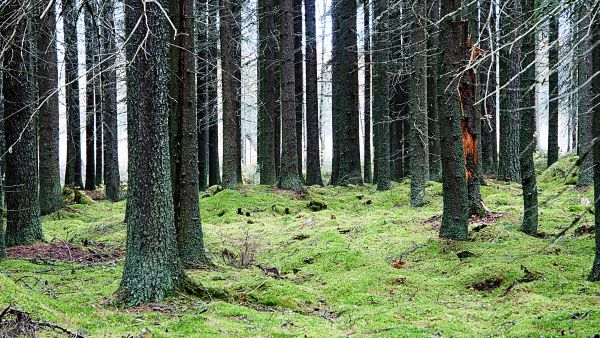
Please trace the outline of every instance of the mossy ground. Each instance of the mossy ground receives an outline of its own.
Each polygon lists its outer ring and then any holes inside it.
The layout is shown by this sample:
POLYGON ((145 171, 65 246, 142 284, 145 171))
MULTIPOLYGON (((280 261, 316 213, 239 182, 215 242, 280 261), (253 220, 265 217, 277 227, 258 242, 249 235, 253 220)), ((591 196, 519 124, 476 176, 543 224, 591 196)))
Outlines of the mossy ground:
MULTIPOLYGON (((600 285, 586 281, 594 253, 593 234, 576 235, 572 229, 559 239, 530 237, 519 231, 522 204, 520 186, 490 180, 482 190, 487 207, 504 215, 493 224, 471 233, 470 241, 455 244, 438 239, 434 221, 425 221, 441 213, 441 184, 433 183, 427 186, 427 206, 416 209, 409 208, 409 182, 396 183, 391 191, 379 192, 373 186, 320 188, 309 187, 307 197, 262 186, 245 187, 238 191, 224 191, 200 201, 207 248, 216 267, 210 270, 189 270, 190 277, 207 287, 227 290, 231 296, 229 301, 203 301, 182 295, 144 308, 118 309, 111 304, 122 271, 122 261, 85 266, 67 262, 46 262, 8 259, 0 262, 0 307, 9 305, 32 312, 36 317, 77 331, 78 328, 87 336, 592 336, 600 332, 600 285), (306 206, 312 200, 325 203, 327 208, 315 213, 306 206), (224 263, 237 260, 238 265, 254 263, 248 268, 237 268, 224 263), (247 249, 246 262, 241 263, 234 256, 247 249), (481 285, 491 286, 487 291, 478 291, 481 285), (525 270, 535 277, 527 279, 525 270)), ((126 226, 123 223, 125 203, 98 202, 70 207, 78 212, 62 211, 44 218, 43 226, 47 240, 67 240, 79 244, 85 241, 124 244, 126 226)), ((546 174, 540 181, 541 231, 547 234, 557 234, 585 211, 593 190, 583 191, 565 183, 565 176, 546 174)), ((580 225, 592 225, 593 215, 586 215, 580 225)))

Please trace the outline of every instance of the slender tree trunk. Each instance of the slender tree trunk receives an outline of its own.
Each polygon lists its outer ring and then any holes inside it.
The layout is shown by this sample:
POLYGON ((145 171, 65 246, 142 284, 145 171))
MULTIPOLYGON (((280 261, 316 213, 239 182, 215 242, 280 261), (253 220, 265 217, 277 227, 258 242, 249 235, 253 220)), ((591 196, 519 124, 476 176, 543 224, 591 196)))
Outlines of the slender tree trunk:
POLYGON ((208 0, 200 0, 197 2, 198 6, 196 13, 198 23, 197 24, 197 72, 196 76, 197 90, 197 115, 198 169, 198 189, 202 191, 206 190, 208 183, 208 158, 209 128, 208 115, 209 107, 208 102, 207 83, 208 67, 210 67, 207 61, 207 54, 209 27, 207 23, 208 4, 208 0))
POLYGON ((373 2, 374 22, 374 31, 373 50, 372 54, 373 60, 373 114, 374 136, 374 154, 376 173, 375 172, 377 188, 379 190, 386 190, 390 189, 390 145, 389 86, 390 81, 388 77, 389 71, 388 67, 390 60, 389 25, 389 4, 387 0, 376 0, 373 2))
POLYGON ((559 141, 558 130, 559 126, 558 91, 559 69, 558 46, 558 22, 557 17, 551 16, 549 19, 550 23, 549 27, 550 33, 550 42, 551 46, 549 50, 549 66, 550 70, 549 81, 549 93, 550 93, 548 109, 549 120, 548 127, 548 146, 547 163, 548 167, 558 161, 559 155, 559 141))
MULTIPOLYGON (((57 54, 55 34, 56 28, 56 11, 52 5, 46 13, 43 19, 38 21, 39 29, 37 36, 37 50, 39 54, 37 67, 39 95, 41 100, 39 115, 39 172, 40 188, 39 195, 41 216, 50 214, 60 209, 63 205, 61 190, 59 159, 59 111, 57 54)), ((4 149, 3 145, 0 149, 4 149)))
POLYGON ((241 53, 239 29, 235 27, 241 24, 241 19, 240 15, 241 7, 236 0, 221 0, 220 13, 221 48, 222 90, 227 95, 222 95, 223 115, 223 164, 223 172, 222 183, 225 188, 230 189, 236 189, 240 180, 239 174, 241 159, 241 119, 239 105, 241 94, 241 79, 237 76, 241 67, 239 54, 241 53))
POLYGON ((282 129, 282 148, 280 174, 278 182, 278 186, 283 189, 297 191, 301 191, 305 190, 298 172, 296 127, 295 94, 294 31, 294 11, 293 0, 282 0, 281 15, 282 28, 281 51, 282 63, 281 67, 282 85, 281 93, 282 129))
POLYGON ((578 95, 578 153, 580 157, 580 169, 578 186, 589 186, 593 184, 593 161, 591 152, 592 138, 592 111, 593 107, 591 103, 594 94, 591 90, 591 85, 588 81, 593 77, 593 73, 592 54, 589 52, 593 45, 591 38, 588 34, 588 29, 591 22, 589 9, 586 4, 582 4, 579 10, 579 17, 578 38, 579 42, 578 49, 578 80, 579 84, 578 95))
POLYGON ((304 0, 305 10, 306 48, 305 54, 306 60, 306 114, 307 158, 306 185, 324 185, 321 174, 319 128, 318 80, 316 32, 316 23, 315 0, 304 0))
POLYGON ((335 185, 356 184, 362 184, 360 153, 358 97, 358 71, 356 1, 352 0, 334 0, 332 4, 333 37, 332 42, 332 101, 333 145, 333 164, 331 180, 331 184, 335 185))
POLYGON ((11 188, 6 190, 6 214, 7 218, 6 241, 6 246, 12 246, 32 243, 45 240, 42 233, 40 217, 40 208, 38 194, 39 183, 36 138, 35 111, 32 107, 35 101, 34 54, 32 12, 27 12, 28 7, 15 0, 11 0, 3 5, 0 15, 0 21, 5 22, 7 15, 18 20, 8 27, 2 27, 8 30, 1 34, 14 37, 4 45, 3 97, 8 99, 4 101, 4 127, 6 146, 10 150, 5 153, 6 161, 5 185, 11 188))
POLYGON ((364 81, 364 125, 363 160, 363 171, 364 181, 371 184, 372 180, 371 137, 371 78, 371 35, 370 22, 371 18, 370 11, 370 0, 364 0, 363 4, 364 12, 364 58, 365 62, 364 81))
POLYGON ((440 86, 445 89, 440 104, 439 122, 441 155, 443 179, 443 218, 440 230, 440 237, 457 240, 466 240, 468 232, 468 197, 463 143, 456 141, 461 139, 461 120, 460 99, 457 94, 456 71, 462 71, 464 62, 464 51, 460 46, 466 43, 465 38, 468 33, 468 26, 466 21, 461 20, 457 13, 460 6, 460 0, 442 0, 441 11, 441 17, 445 18, 441 25, 440 44, 441 49, 442 73, 440 80, 440 86))
MULTIPOLYGON (((126 46, 127 58, 132 66, 128 68, 128 104, 129 186, 126 255, 121 284, 117 293, 119 301, 128 306, 134 306, 154 301, 158 301, 169 295, 182 291, 191 291, 193 285, 184 273, 178 255, 170 178, 170 161, 168 143, 168 120, 167 81, 168 52, 167 19, 157 4, 146 4, 133 0, 127 0, 125 4, 126 8, 126 29, 131 38, 126 46), (142 14, 146 20, 146 24, 134 28, 142 14), (137 54, 137 47, 145 43, 146 52, 137 54)), ((167 4, 164 0, 158 3, 165 9, 167 4)))
POLYGON ((208 118, 208 179, 209 186, 217 185, 221 183, 219 147, 218 110, 218 98, 217 94, 218 80, 218 65, 219 53, 218 49, 219 39, 219 28, 217 24, 219 13, 219 0, 208 0, 208 33, 207 62, 208 68, 207 72, 208 118))
POLYGON ((295 102, 296 124, 296 136, 297 140, 296 144, 297 152, 298 171, 301 181, 304 181, 303 172, 303 113, 304 91, 304 76, 303 53, 303 26, 302 3, 303 0, 293 0, 293 11, 294 19, 293 23, 294 35, 294 55, 295 77, 295 102))
POLYGON ((100 65, 96 63, 99 52, 97 40, 97 27, 94 21, 98 13, 95 1, 89 1, 84 5, 85 19, 85 38, 86 60, 86 125, 85 129, 86 133, 85 143, 86 147, 86 167, 85 190, 96 190, 95 145, 95 116, 97 104, 95 101, 99 81, 98 79, 99 73, 96 67, 100 65))
POLYGON ((495 51, 497 48, 496 43, 496 25, 495 4, 485 2, 481 8, 479 21, 483 24, 483 33, 480 37, 481 48, 488 53, 484 58, 479 73, 479 78, 481 98, 480 108, 482 117, 481 124, 481 148, 482 156, 480 159, 482 175, 496 175, 498 168, 497 136, 496 121, 496 93, 497 89, 496 82, 496 70, 497 58, 495 51))
MULTIPOLYGON (((4 108, 3 83, 4 75, 4 57, 0 55, 0 152, 5 153, 5 147, 4 108)), ((0 156, 0 215, 4 215, 5 203, 4 205, 5 185, 4 179, 5 175, 5 156, 0 156)), ((6 257, 6 249, 5 232, 4 217, 0 217, 0 259, 6 257)), ((0 45, 4 47, 4 42, 2 36, 3 31, 0 31, 0 45)), ((5 14, 0 12, 0 18, 5 14)))
POLYGON ((76 6, 76 0, 63 0, 64 33, 65 55, 66 94, 67 134, 67 162, 65 176, 65 185, 79 187, 83 187, 81 168, 82 167, 81 150, 80 115, 78 69, 78 59, 77 24, 78 10, 76 6))
MULTIPOLYGON (((595 257, 590 275, 588 279, 595 282, 600 281, 600 142, 597 141, 600 137, 600 95, 595 95, 593 99, 593 105, 594 109, 592 114, 593 124, 593 138, 596 142, 593 143, 594 196, 595 220, 595 257)), ((593 36, 590 41, 598 41, 600 38, 600 28, 599 7, 595 5, 595 11, 593 11, 594 19, 592 23, 592 32, 593 36)), ((600 45, 596 44, 592 50, 593 73, 596 74, 600 72, 600 45)), ((592 93, 600 93, 600 76, 595 76, 592 81, 592 93)))
POLYGON ((104 111, 103 122, 104 152, 104 180, 105 184, 106 198, 114 202, 121 200, 122 198, 118 156, 117 84, 116 69, 116 37, 114 23, 114 2, 110 0, 105 0, 102 5, 101 11, 102 23, 102 47, 106 62, 106 68, 102 71, 103 95, 103 107, 104 111))
MULTIPOLYGON (((428 124, 429 140, 429 179, 433 181, 441 181, 441 176, 440 146, 439 133, 438 116, 439 112, 438 81, 439 73, 440 69, 439 64, 439 28, 434 25, 429 25, 428 39, 427 44, 427 68, 428 72, 427 83, 428 124)), ((431 22, 437 23, 439 20, 439 9, 440 5, 439 0, 431 0, 429 16, 431 22)))

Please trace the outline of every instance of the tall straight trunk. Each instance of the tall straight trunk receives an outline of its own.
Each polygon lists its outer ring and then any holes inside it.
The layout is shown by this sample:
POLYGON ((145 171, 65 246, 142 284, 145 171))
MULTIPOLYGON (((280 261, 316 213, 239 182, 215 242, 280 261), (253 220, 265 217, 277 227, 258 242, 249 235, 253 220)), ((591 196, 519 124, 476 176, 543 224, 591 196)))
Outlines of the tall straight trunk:
POLYGON ((198 132, 197 109, 197 103, 196 72, 196 42, 195 18, 196 11, 195 0, 171 0, 171 9, 176 10, 179 14, 174 16, 180 20, 174 22, 179 33, 176 39, 174 48, 179 48, 178 58, 175 63, 178 68, 170 70, 175 73, 170 80, 174 84, 176 97, 175 98, 178 103, 175 115, 177 122, 176 141, 179 145, 176 160, 174 193, 175 223, 179 256, 183 264, 187 266, 209 263, 204 247, 204 242, 200 216, 199 203, 198 132))
POLYGON ((65 185, 79 187, 83 186, 81 169, 82 165, 81 150, 80 115, 79 89, 78 78, 78 50, 77 25, 78 9, 76 5, 76 0, 63 0, 64 33, 65 55, 66 93, 67 136, 67 162, 65 176, 65 185))
MULTIPOLYGON (((4 153, 5 149, 5 140, 4 117, 4 105, 3 86, 4 68, 3 61, 4 57, 0 56, 0 152, 4 153)), ((5 204, 4 203, 4 197, 5 191, 4 187, 5 167, 6 169, 5 160, 5 156, 0 156, 0 214, 4 215, 5 204)), ((6 257, 5 227, 4 222, 4 217, 1 217, 0 222, 0 258, 6 257)), ((0 45, 4 47, 4 42, 2 36, 2 29, 0 26, 0 45)), ((4 14, 0 13, 0 19, 4 14)))
POLYGON ((307 154, 306 185, 323 185, 321 173, 320 153, 319 126, 318 80, 317 59, 316 22, 315 0, 304 0, 305 10, 306 48, 305 54, 306 60, 306 144, 307 154))
POLYGON ((558 93, 559 69, 558 42, 558 19, 554 16, 549 17, 550 42, 551 46, 549 49, 549 66, 550 70, 549 81, 549 96, 548 114, 549 118, 548 127, 548 144, 547 165, 548 167, 558 161, 559 155, 559 109, 558 104, 559 100, 558 93))
MULTIPOLYGON (((56 28, 56 15, 54 6, 50 6, 43 19, 38 22, 39 31, 36 36, 37 50, 39 55, 37 65, 39 94, 41 101, 39 113, 39 172, 40 188, 39 195, 41 216, 50 214, 60 209, 63 205, 61 189, 59 158, 59 111, 57 54, 55 34, 56 28)), ((3 152, 4 147, 0 146, 3 152)))
POLYGON ((300 179, 304 181, 303 174, 303 113, 304 91, 304 76, 303 53, 303 26, 302 3, 303 0, 293 0, 293 14, 294 18, 293 22, 294 36, 294 54, 295 82, 295 101, 296 127, 296 140, 297 155, 298 171, 300 179))
POLYGON ((364 32, 364 68, 365 66, 364 75, 364 129, 363 152, 363 175, 365 183, 371 183, 372 181, 371 136, 371 66, 371 35, 370 22, 371 18, 370 11, 370 0, 364 0, 363 4, 364 22, 363 26, 364 32))
POLYGON ((6 146, 10 150, 5 153, 6 170, 5 175, 5 186, 10 187, 6 192, 6 214, 7 218, 6 239, 6 246, 12 246, 32 243, 44 240, 41 227, 39 198, 38 192, 39 184, 36 135, 36 127, 35 123, 36 113, 32 106, 36 100, 35 92, 34 63, 34 53, 32 13, 27 11, 27 6, 21 6, 20 2, 12 0, 4 4, 4 8, 0 12, 0 22, 7 22, 7 15, 18 19, 10 25, 2 26, 2 36, 14 36, 10 41, 6 41, 4 48, 3 97, 8 99, 4 101, 4 127, 6 146))
POLYGON ((519 130, 520 112, 518 108, 520 100, 520 78, 518 75, 521 70, 520 65, 522 40, 514 39, 520 35, 519 27, 515 26, 513 15, 513 10, 507 6, 505 14, 502 19, 501 26, 502 37, 501 38, 501 46, 504 46, 500 53, 501 79, 501 86, 505 89, 501 92, 500 123, 500 139, 498 179, 504 181, 521 182, 519 160, 520 156, 519 145, 520 135, 519 130), (515 43, 508 46, 511 42, 515 43))
POLYGON ((444 19, 441 25, 440 41, 442 66, 442 74, 439 85, 445 90, 440 102, 440 113, 439 117, 440 139, 443 180, 443 218, 440 230, 440 237, 456 240, 466 240, 468 232, 468 197, 463 143, 457 140, 462 140, 460 100, 457 92, 456 73, 462 71, 465 60, 464 46, 468 30, 467 22, 461 20, 457 13, 460 6, 460 0, 442 0, 441 9, 441 15, 444 19))
POLYGON ((106 67, 102 72, 103 96, 103 125, 104 151, 103 155, 105 192, 107 199, 114 202, 122 199, 118 154, 117 86, 116 65, 116 35, 114 23, 114 2, 110 0, 104 0, 101 10, 102 26, 102 54, 104 54, 106 67))
MULTIPOLYGON (((440 67, 439 66, 439 28, 435 25, 429 25, 428 39, 427 44, 427 68, 428 72, 427 77, 428 132, 429 134, 429 179, 433 181, 441 181, 441 176, 440 145, 438 119, 439 109, 438 80, 440 67)), ((440 5, 439 0, 432 0, 429 7, 430 11, 428 16, 431 22, 437 23, 439 20, 439 15, 440 5)))
POLYGON ((296 191, 302 191, 305 189, 299 175, 297 163, 297 148, 295 98, 295 73, 294 50, 294 11, 293 0, 281 0, 281 15, 281 74, 282 84, 281 91, 282 145, 280 174, 278 181, 278 187, 284 189, 296 191))
POLYGON ((219 0, 208 0, 208 32, 207 63, 208 67, 207 74, 208 132, 208 182, 209 186, 217 185, 221 183, 219 147, 218 110, 218 65, 219 53, 218 49, 219 39, 219 28, 217 24, 219 13, 219 0))
POLYGON ((387 0, 375 0, 373 3, 374 29, 373 50, 372 54, 373 62, 373 109, 374 143, 375 177, 378 190, 386 190, 390 189, 390 145, 389 86, 390 81, 388 77, 389 71, 388 67, 390 60, 389 25, 389 18, 388 11, 389 4, 387 0))
MULTIPOLYGON (((127 78, 128 84, 128 110, 129 182, 126 255, 122 278, 118 293, 119 301, 128 306, 134 306, 163 299, 165 297, 180 291, 190 291, 192 284, 183 271, 178 255, 170 178, 170 163, 168 143, 168 105, 166 88, 167 84, 168 46, 167 20, 160 7, 155 4, 148 4, 144 9, 145 3, 133 0, 127 0, 125 4, 126 8, 126 29, 130 38, 126 48, 127 58, 132 66, 128 68, 127 78), (146 52, 137 54, 137 47, 145 43, 146 52), (135 28, 138 21, 143 14, 147 22, 135 28)), ((158 3, 165 9, 167 2, 163 0, 158 3)))
POLYGON ((279 85, 276 76, 276 63, 277 54, 276 47, 275 4, 273 0, 261 0, 258 4, 259 45, 258 56, 258 89, 259 100, 257 134, 257 160, 259 168, 260 178, 260 183, 270 185, 276 183, 275 152, 274 136, 276 127, 275 124, 279 97, 275 97, 276 89, 279 85))
POLYGON ((198 169, 198 189, 203 192, 208 186, 208 150, 209 128, 208 115, 209 107, 208 103, 207 82, 208 67, 210 67, 207 61, 207 54, 209 27, 207 23, 208 0, 198 0, 197 4, 196 15, 198 21, 196 30, 197 42, 197 61, 196 59, 197 69, 196 79, 197 87, 197 125, 198 169))
POLYGON ((419 207, 425 205, 425 186, 429 178, 429 156, 423 156, 429 153, 429 141, 428 118, 427 107, 428 109, 427 74, 427 25, 426 21, 427 9, 427 0, 418 0, 414 7, 415 11, 414 26, 414 30, 412 36, 413 56, 412 54, 413 77, 414 80, 412 86, 410 108, 410 124, 411 130, 410 137, 412 144, 410 155, 411 186, 410 199, 410 203, 412 207, 419 207))
MULTIPOLYGON (((591 281, 600 281, 600 142, 594 142, 593 145, 594 194, 595 222, 595 257, 591 272, 588 278, 591 281)), ((593 99, 593 105, 594 109, 592 114, 593 124, 593 139, 599 140, 600 136, 600 95, 595 95, 593 99)), ((600 12, 599 6, 596 6, 592 12, 594 19, 592 23, 592 36, 591 41, 598 41, 600 38, 600 20, 599 16, 600 12)), ((596 74, 600 72, 600 45, 596 44, 593 49, 592 53, 593 73, 596 74)), ((595 76, 592 81, 592 93, 600 93, 600 76, 595 76)))
MULTIPOLYGON (((535 64, 535 33, 529 33, 524 36, 523 41, 523 60, 522 64, 525 69, 521 72, 522 82, 522 101, 520 127, 520 147, 521 151, 520 164, 523 191, 524 213, 522 227, 522 231, 529 234, 533 234, 537 233, 538 223, 538 195, 535 172, 534 157, 535 148, 537 144, 535 134, 535 82, 536 84, 534 62, 535 64)), ((515 8, 515 16, 519 27, 526 22, 532 22, 535 20, 534 9, 534 0, 521 0, 514 3, 520 5, 520 8, 515 8)))
POLYGON ((359 131, 358 90, 357 22, 356 17, 357 5, 355 0, 333 0, 332 5, 333 36, 332 41, 332 107, 333 153, 331 184, 335 185, 356 184, 362 184, 359 131))
POLYGON ((593 184, 593 160, 591 155, 592 135, 592 108, 591 101, 594 94, 591 90, 591 84, 588 82, 593 76, 592 54, 589 52, 593 45, 591 38, 588 34, 588 29, 591 22, 588 5, 582 4, 579 9, 578 46, 579 53, 578 54, 577 64, 578 80, 579 84, 578 89, 578 153, 580 157, 580 170, 578 186, 589 186, 593 184))
POLYGON ((237 34, 240 30, 239 25, 241 25, 241 7, 238 0, 221 0, 220 13, 220 22, 221 48, 222 92, 226 94, 222 96, 223 124, 223 163, 222 183, 225 189, 235 189, 240 181, 239 172, 241 160, 241 113, 240 109, 241 89, 241 79, 237 76, 241 67, 241 45, 240 36, 237 34))
POLYGON ((99 53, 97 39, 98 41, 97 31, 97 27, 94 21, 98 12, 94 1, 88 1, 85 5, 84 9, 85 15, 85 40, 86 62, 86 121, 85 125, 86 165, 85 190, 96 190, 95 143, 95 119, 97 103, 95 101, 99 82, 98 77, 99 73, 96 67, 100 65, 97 62, 99 53))
POLYGON ((480 158, 481 168, 481 173, 485 175, 496 175, 498 167, 497 135, 496 122, 496 94, 497 88, 496 71, 497 57, 495 53, 491 52, 497 48, 495 43, 496 35, 496 25, 495 4, 492 2, 488 3, 484 3, 480 12, 480 21, 483 25, 483 33, 480 39, 481 48, 485 51, 490 51, 484 58, 479 73, 479 79, 481 98, 480 109, 482 117, 481 124, 481 147, 482 157, 480 158))

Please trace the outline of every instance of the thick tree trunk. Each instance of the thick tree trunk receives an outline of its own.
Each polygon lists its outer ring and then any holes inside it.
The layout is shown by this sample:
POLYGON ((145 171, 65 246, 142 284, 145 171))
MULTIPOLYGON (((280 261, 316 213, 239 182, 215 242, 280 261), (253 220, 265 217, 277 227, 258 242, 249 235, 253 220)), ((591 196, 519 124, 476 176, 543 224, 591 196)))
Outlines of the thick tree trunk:
POLYGON ((558 161, 559 155, 559 114, 558 103, 559 99, 558 94, 559 67, 558 46, 558 21, 556 17, 552 16, 549 19, 550 23, 549 28, 550 34, 549 63, 550 72, 549 79, 549 100, 548 111, 549 121, 548 126, 547 165, 548 167, 558 161))
MULTIPOLYGON (((433 181, 441 181, 441 171, 440 151, 439 128, 438 120, 439 108, 438 79, 440 71, 439 62, 439 28, 434 25, 429 25, 428 39, 427 44, 427 68, 428 72, 427 83, 428 126, 429 140, 429 179, 433 181)), ((439 20, 439 0, 432 0, 429 15, 431 22, 437 23, 439 20)))
POLYGON ((293 0, 282 0, 281 15, 281 28, 282 32, 281 37, 281 73, 282 85, 281 90, 282 132, 282 146, 280 175, 278 181, 278 187, 284 189, 296 191, 303 191, 305 188, 301 180, 298 171, 297 150, 295 98, 295 81, 294 46, 294 11, 293 0))
POLYGON ((461 116, 460 99, 456 90, 458 84, 456 80, 456 72, 462 71, 465 60, 464 49, 460 47, 466 43, 465 39, 468 29, 467 22, 461 20, 456 13, 460 7, 460 0, 443 0, 441 7, 441 17, 445 18, 441 25, 440 41, 442 66, 442 74, 439 85, 445 90, 441 99, 439 121, 441 154, 443 181, 443 218, 440 230, 440 237, 456 240, 466 240, 468 233, 468 197, 463 143, 456 141, 461 139, 461 116))
POLYGON ((208 156, 209 128, 208 115, 209 107, 208 103, 207 82, 208 68, 210 66, 207 60, 207 54, 209 27, 207 23, 208 4, 208 0, 199 0, 196 15, 198 21, 196 30, 197 38, 197 72, 196 76, 197 90, 197 120, 198 164, 198 187, 199 191, 205 191, 208 186, 208 156))
POLYGON ((318 93, 317 53, 316 34, 315 0, 304 0, 305 8, 306 49, 305 53, 306 57, 306 114, 307 158, 306 181, 306 185, 323 185, 321 173, 319 133, 319 116, 318 93))
POLYGON ((388 77, 389 73, 388 67, 390 60, 389 25, 389 4, 387 0, 375 0, 373 3, 374 21, 373 50, 372 54, 373 62, 373 112, 375 173, 377 188, 379 190, 389 190, 391 186, 390 181, 390 143, 389 88, 390 82, 388 77))
POLYGON ((413 56, 412 54, 413 76, 413 81, 411 94, 410 123, 411 130, 410 137, 412 145, 410 156, 411 187, 410 198, 410 203, 412 207, 419 207, 425 205, 425 186, 429 178, 429 156, 423 156, 429 153, 429 136, 427 107, 428 103, 427 82, 427 24, 426 20, 427 12, 427 4, 425 0, 418 0, 414 7, 415 11, 414 26, 414 30, 412 36, 413 56))
POLYGON ((333 161, 331 181, 332 185, 362 184, 359 131, 358 90, 357 22, 356 15, 357 5, 355 0, 334 0, 332 4, 333 37, 332 42, 332 113, 333 147, 333 161))
POLYGON ((114 2, 109 0, 105 0, 102 5, 101 11, 102 23, 102 53, 105 57, 106 61, 106 68, 102 70, 103 96, 103 106, 104 112, 103 116, 104 158, 104 178, 106 198, 114 202, 122 199, 118 154, 117 86, 116 65, 116 37, 114 23, 114 2))
POLYGON ((588 34, 588 29, 591 22, 588 5, 582 4, 579 10, 579 23, 578 34, 579 40, 578 51, 578 80, 579 84, 578 89, 578 150, 580 166, 579 180, 577 185, 581 187, 589 186, 593 184, 593 161, 591 151, 592 141, 592 111, 593 107, 591 103, 594 94, 591 90, 591 85, 588 80, 593 77, 593 73, 592 54, 589 52, 593 45, 591 38, 588 34))
POLYGON ((84 5, 85 21, 85 40, 86 62, 86 121, 85 125, 86 165, 85 190, 96 190, 95 143, 95 122, 96 108, 100 104, 95 101, 98 88, 99 81, 98 77, 100 73, 96 67, 99 66, 98 61, 99 50, 97 30, 97 27, 94 21, 98 12, 95 1, 89 1, 84 5))
MULTIPOLYGON (((591 281, 600 281, 600 142, 597 141, 600 138, 600 95, 596 95, 593 99, 593 105, 594 109, 592 114, 593 124, 593 137, 596 141, 593 144, 594 195, 595 221, 595 257, 591 273, 588 278, 591 281)), ((591 41, 598 41, 600 38, 600 28, 599 7, 596 5, 594 15, 595 19, 592 23, 593 27, 591 41)), ((593 71, 594 75, 600 72, 600 45, 596 44, 592 53, 593 71)), ((595 76, 592 81, 592 92, 596 93, 600 93, 600 76, 595 76)))
POLYGON ((39 195, 41 215, 48 215, 60 209, 63 205, 61 190, 59 159, 59 111, 57 54, 55 34, 56 28, 56 14, 53 5, 46 13, 43 19, 38 22, 40 28, 37 35, 37 50, 39 54, 37 67, 39 95, 41 100, 39 115, 39 172, 40 188, 39 195))
POLYGON ((65 57, 66 91, 67 138, 67 162, 65 176, 65 185, 79 187, 83 186, 81 169, 82 165, 81 150, 80 115, 78 64, 77 21, 78 13, 78 9, 75 4, 76 0, 64 0, 63 5, 65 57))
MULTIPOLYGON (((167 91, 168 39, 166 27, 168 21, 157 4, 147 4, 146 9, 141 1, 127 0, 125 4, 126 8, 126 29, 131 38, 126 46, 127 58, 132 66, 128 68, 128 107, 129 183, 126 255, 122 278, 118 293, 118 300, 127 306, 134 306, 162 299, 177 292, 190 290, 193 285, 184 272, 178 256, 170 178, 170 163, 168 143, 168 110, 167 91), (141 15, 145 16, 146 24, 134 28, 141 15), (144 42, 147 52, 137 54, 137 48, 144 42), (147 29, 152 32, 145 40, 147 29)), ((166 1, 159 1, 160 5, 166 8, 166 1)))
POLYGON ((371 18, 370 11, 370 0, 364 0, 363 4, 364 12, 363 29, 364 27, 364 58, 365 62, 364 79, 364 131, 363 154, 363 176, 366 183, 372 183, 372 169, 371 148, 372 144, 371 139, 371 85, 371 59, 372 55, 371 50, 371 35, 370 22, 371 18))
POLYGON ((5 155, 6 159, 5 185, 11 188, 6 190, 6 214, 7 218, 6 241, 6 246, 12 246, 32 243, 44 240, 41 226, 38 193, 39 184, 36 135, 35 110, 31 108, 36 99, 35 95, 34 60, 34 37, 32 33, 33 26, 31 18, 34 13, 22 11, 28 10, 26 6, 21 6, 20 2, 12 0, 4 4, 4 8, 0 16, 0 22, 7 14, 18 20, 5 29, 11 30, 3 32, 2 36, 14 36, 11 40, 6 42, 4 52, 3 97, 8 99, 4 101, 4 126, 6 146, 8 150, 5 155))
POLYGON ((217 185, 221 183, 219 149, 218 109, 218 98, 217 94, 218 82, 218 64, 219 54, 218 50, 219 38, 219 28, 217 24, 219 13, 219 0, 208 0, 208 32, 207 63, 208 67, 207 74, 208 128, 208 182, 209 186, 217 185))
POLYGON ((295 101, 296 127, 296 142, 298 171, 301 181, 304 181, 303 172, 303 113, 304 91, 304 76, 303 53, 303 26, 302 3, 303 0, 293 0, 293 14, 294 18, 293 22, 294 36, 294 57, 295 79, 295 101))
POLYGON ((236 189, 241 179, 239 175, 241 163, 241 114, 240 110, 241 90, 241 80, 238 75, 241 67, 241 44, 240 37, 237 33, 241 30, 237 26, 241 25, 241 7, 236 0, 221 0, 220 12, 221 52, 222 78, 222 92, 227 94, 222 96, 223 123, 223 169, 222 183, 225 189, 236 189))

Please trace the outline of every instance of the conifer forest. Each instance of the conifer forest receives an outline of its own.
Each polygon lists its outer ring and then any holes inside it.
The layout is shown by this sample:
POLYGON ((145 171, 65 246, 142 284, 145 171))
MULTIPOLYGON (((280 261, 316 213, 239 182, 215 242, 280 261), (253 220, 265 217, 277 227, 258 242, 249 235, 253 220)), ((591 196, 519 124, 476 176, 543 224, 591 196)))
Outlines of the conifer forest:
POLYGON ((600 0, 0 0, 0 337, 600 337, 600 0))

